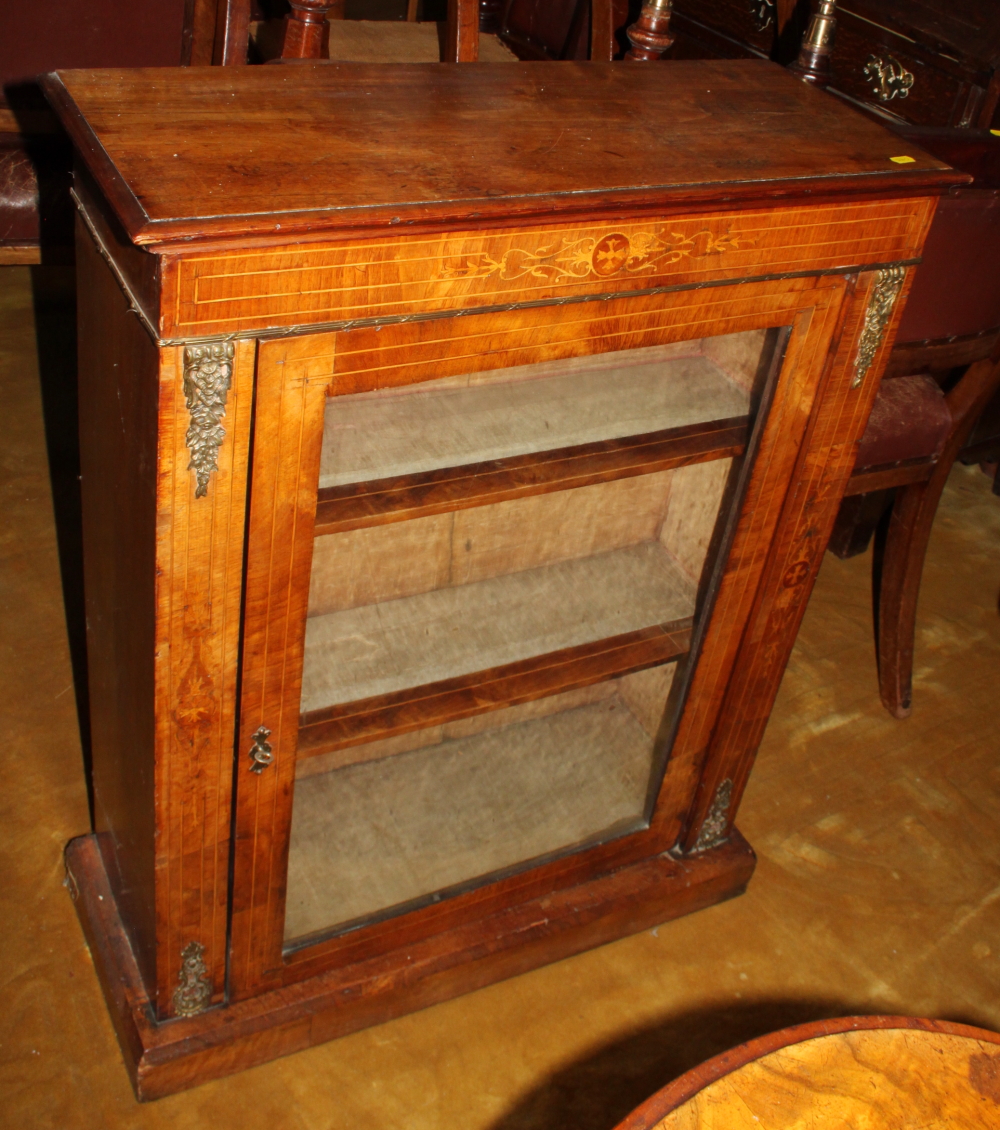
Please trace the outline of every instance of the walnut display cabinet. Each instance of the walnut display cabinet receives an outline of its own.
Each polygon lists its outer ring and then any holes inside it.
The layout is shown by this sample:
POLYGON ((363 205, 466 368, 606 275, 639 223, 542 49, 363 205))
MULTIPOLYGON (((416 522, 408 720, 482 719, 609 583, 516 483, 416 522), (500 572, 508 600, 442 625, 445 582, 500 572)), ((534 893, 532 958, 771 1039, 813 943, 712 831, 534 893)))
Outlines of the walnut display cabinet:
POLYGON ((69 880, 139 1097, 154 1098, 473 989, 739 894, 755 861, 733 822, 832 524, 938 194, 964 178, 766 62, 695 62, 656 66, 547 63, 383 68, 351 65, 60 73, 46 87, 77 149, 82 468, 95 831, 68 846, 69 880))

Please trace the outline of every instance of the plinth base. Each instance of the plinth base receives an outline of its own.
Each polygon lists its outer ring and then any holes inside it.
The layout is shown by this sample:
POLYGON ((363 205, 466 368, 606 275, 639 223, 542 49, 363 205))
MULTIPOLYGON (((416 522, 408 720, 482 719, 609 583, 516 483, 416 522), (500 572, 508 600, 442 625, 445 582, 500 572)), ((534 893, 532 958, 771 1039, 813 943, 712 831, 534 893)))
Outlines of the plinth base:
POLYGON ((254 998, 210 1009, 196 1017, 157 1022, 116 905, 94 834, 73 839, 65 850, 69 884, 137 1097, 142 1101, 159 1098, 411 1012, 679 917, 742 893, 753 871, 756 857, 735 828, 728 843, 694 857, 657 856, 569 889, 504 910, 477 924, 477 945, 466 944, 467 928, 439 935, 399 952, 341 968, 254 998), (406 977, 390 975, 394 965, 407 969, 406 977))

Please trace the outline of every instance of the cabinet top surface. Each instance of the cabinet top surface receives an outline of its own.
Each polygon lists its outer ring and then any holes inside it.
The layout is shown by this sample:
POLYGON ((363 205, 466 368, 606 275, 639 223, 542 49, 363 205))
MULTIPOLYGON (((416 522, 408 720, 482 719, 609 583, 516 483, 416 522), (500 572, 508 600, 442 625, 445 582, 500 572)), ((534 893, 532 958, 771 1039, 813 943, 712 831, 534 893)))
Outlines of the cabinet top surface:
POLYGON ((861 193, 891 196, 960 183, 967 178, 773 64, 755 60, 698 60, 649 65, 587 63, 419 64, 404 66, 352 64, 69 71, 46 77, 46 89, 88 167, 131 239, 142 244, 252 236, 407 228, 413 224, 481 226, 499 219, 657 207, 669 209, 861 193), (902 165, 890 161, 899 155, 915 159, 902 165))

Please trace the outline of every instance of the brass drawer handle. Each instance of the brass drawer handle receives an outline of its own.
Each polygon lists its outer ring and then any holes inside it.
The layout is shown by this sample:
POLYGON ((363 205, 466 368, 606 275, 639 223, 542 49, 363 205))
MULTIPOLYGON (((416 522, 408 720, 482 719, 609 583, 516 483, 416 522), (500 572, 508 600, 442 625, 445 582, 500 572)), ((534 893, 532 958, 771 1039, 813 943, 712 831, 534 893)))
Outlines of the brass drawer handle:
POLYGON ((883 57, 872 54, 868 58, 863 70, 864 77, 873 84, 871 89, 877 96, 880 102, 886 103, 896 98, 906 98, 914 83, 914 75, 908 71, 892 56, 883 57))
POLYGON ((747 0, 754 27, 757 32, 763 32, 773 23, 776 7, 776 0, 747 0))

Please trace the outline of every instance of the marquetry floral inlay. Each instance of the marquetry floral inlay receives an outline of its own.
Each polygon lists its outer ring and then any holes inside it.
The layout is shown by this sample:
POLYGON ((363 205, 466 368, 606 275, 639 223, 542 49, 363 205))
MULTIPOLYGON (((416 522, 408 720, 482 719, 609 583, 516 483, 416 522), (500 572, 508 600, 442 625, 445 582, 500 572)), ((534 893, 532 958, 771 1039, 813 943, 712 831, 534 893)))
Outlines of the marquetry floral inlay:
POLYGON ((441 270, 441 279, 484 279, 494 276, 503 281, 515 281, 527 278, 535 278, 554 283, 594 276, 606 278, 619 274, 629 275, 651 273, 685 259, 702 259, 753 245, 754 241, 727 230, 721 234, 705 228, 691 235, 675 232, 613 233, 600 238, 593 236, 574 239, 556 236, 552 242, 532 250, 512 247, 497 259, 484 250, 451 259, 441 270))

